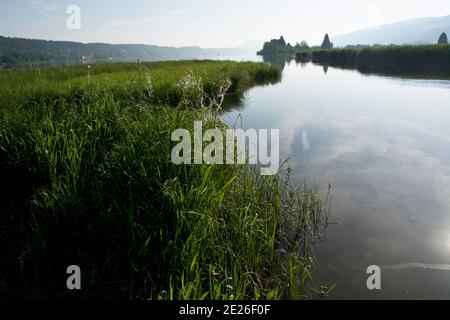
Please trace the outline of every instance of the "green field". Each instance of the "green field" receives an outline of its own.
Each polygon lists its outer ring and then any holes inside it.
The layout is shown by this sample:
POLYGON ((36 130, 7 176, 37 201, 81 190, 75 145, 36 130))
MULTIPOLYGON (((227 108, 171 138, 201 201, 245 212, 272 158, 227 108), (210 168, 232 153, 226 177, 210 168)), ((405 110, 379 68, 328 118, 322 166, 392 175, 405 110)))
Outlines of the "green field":
POLYGON ((0 246, 0 298, 64 298, 148 299, 298 299, 327 293, 314 290, 311 279, 315 261, 310 247, 318 239, 327 219, 326 202, 315 189, 297 188, 285 175, 265 177, 259 175, 257 168, 234 165, 175 165, 169 160, 173 146, 169 136, 177 128, 192 129, 195 120, 202 120, 204 128, 227 128, 217 116, 224 92, 240 94, 250 87, 278 81, 282 73, 277 67, 256 63, 193 61, 136 64, 129 63, 23 70, 0 71, 0 232, 2 239, 0 246), (72 264, 80 265, 82 272, 82 290, 75 292, 66 290, 66 267, 72 264))

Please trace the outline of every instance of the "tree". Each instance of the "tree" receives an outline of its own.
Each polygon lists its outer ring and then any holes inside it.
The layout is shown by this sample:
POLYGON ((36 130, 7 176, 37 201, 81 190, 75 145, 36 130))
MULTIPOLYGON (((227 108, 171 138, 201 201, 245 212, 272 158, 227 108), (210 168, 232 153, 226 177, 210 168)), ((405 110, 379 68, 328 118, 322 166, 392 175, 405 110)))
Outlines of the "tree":
POLYGON ((294 48, 297 50, 308 50, 310 48, 307 42, 305 41, 301 41, 301 43, 296 43, 294 48))
POLYGON ((326 34, 322 43, 321 48, 324 49, 329 49, 333 48, 333 44, 330 40, 328 34, 326 34))
POLYGON ((296 49, 300 49, 304 50, 305 49, 309 49, 309 46, 307 42, 305 41, 301 41, 301 43, 299 43, 297 42, 295 46, 296 49))
POLYGON ((258 52, 258 54, 263 55, 270 55, 284 52, 288 46, 287 45, 282 35, 279 40, 275 39, 273 39, 269 42, 265 42, 262 50, 258 52))
POLYGON ((438 44, 448 44, 448 40, 447 36, 445 32, 443 32, 440 36, 438 42, 438 44))

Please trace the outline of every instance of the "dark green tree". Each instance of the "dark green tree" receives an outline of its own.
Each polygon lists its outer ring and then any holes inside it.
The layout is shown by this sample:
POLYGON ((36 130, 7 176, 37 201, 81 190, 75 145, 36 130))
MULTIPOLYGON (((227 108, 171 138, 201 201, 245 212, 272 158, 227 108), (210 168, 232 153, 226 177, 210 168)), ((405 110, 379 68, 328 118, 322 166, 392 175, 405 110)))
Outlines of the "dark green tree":
POLYGON ((305 41, 301 41, 301 43, 296 42, 295 49, 300 50, 308 50, 310 48, 307 42, 305 41))
POLYGON ((321 48, 324 49, 329 49, 333 48, 333 44, 330 40, 328 34, 326 34, 322 43, 321 48))
POLYGON ((309 45, 308 45, 307 41, 303 40, 300 45, 302 45, 300 46, 304 49, 309 49, 309 45))
POLYGON ((438 42, 438 44, 448 44, 448 40, 447 36, 445 32, 443 32, 440 36, 438 42))
POLYGON ((286 43, 285 39, 281 35, 280 39, 273 39, 269 42, 265 42, 262 50, 258 52, 258 54, 263 55, 271 55, 284 52, 286 51, 286 48, 290 49, 290 48, 286 43))

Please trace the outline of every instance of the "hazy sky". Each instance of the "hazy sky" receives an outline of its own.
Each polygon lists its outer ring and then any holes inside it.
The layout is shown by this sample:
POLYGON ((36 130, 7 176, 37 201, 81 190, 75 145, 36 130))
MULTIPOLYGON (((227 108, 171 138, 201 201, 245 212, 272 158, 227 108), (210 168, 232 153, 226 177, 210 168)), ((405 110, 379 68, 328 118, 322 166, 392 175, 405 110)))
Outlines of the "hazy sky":
POLYGON ((326 32, 333 36, 358 29, 412 18, 432 16, 442 16, 450 14, 450 0, 278 0, 101 0, 0 0, 0 35, 57 40, 66 40, 86 42, 141 43, 176 46, 195 45, 206 47, 223 47, 238 46, 247 39, 265 40, 282 35, 290 42, 306 40, 311 44, 318 44, 326 32), (68 5, 78 5, 81 10, 81 30, 70 30, 65 26, 68 16, 66 12, 68 5))

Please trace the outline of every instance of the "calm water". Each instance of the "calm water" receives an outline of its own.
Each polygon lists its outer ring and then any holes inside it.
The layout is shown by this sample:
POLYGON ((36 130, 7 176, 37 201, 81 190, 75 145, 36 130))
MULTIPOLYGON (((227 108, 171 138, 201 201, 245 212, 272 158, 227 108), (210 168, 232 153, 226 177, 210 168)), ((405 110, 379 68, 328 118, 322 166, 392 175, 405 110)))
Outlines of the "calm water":
POLYGON ((300 183, 305 179, 325 189, 332 184, 331 220, 335 223, 328 227, 325 241, 316 248, 316 255, 322 266, 316 274, 316 282, 328 285, 338 282, 332 298, 408 298, 450 298, 450 80, 434 80, 408 79, 375 75, 365 75, 355 70, 346 70, 309 64, 297 64, 293 61, 284 67, 283 79, 279 84, 251 89, 241 104, 223 116, 232 125, 241 113, 243 128, 280 128, 281 155, 289 159, 296 178, 300 183), (366 288, 366 268, 370 265, 382 266, 382 291, 373 292, 366 288), (398 266, 392 270, 384 266, 398 266))

